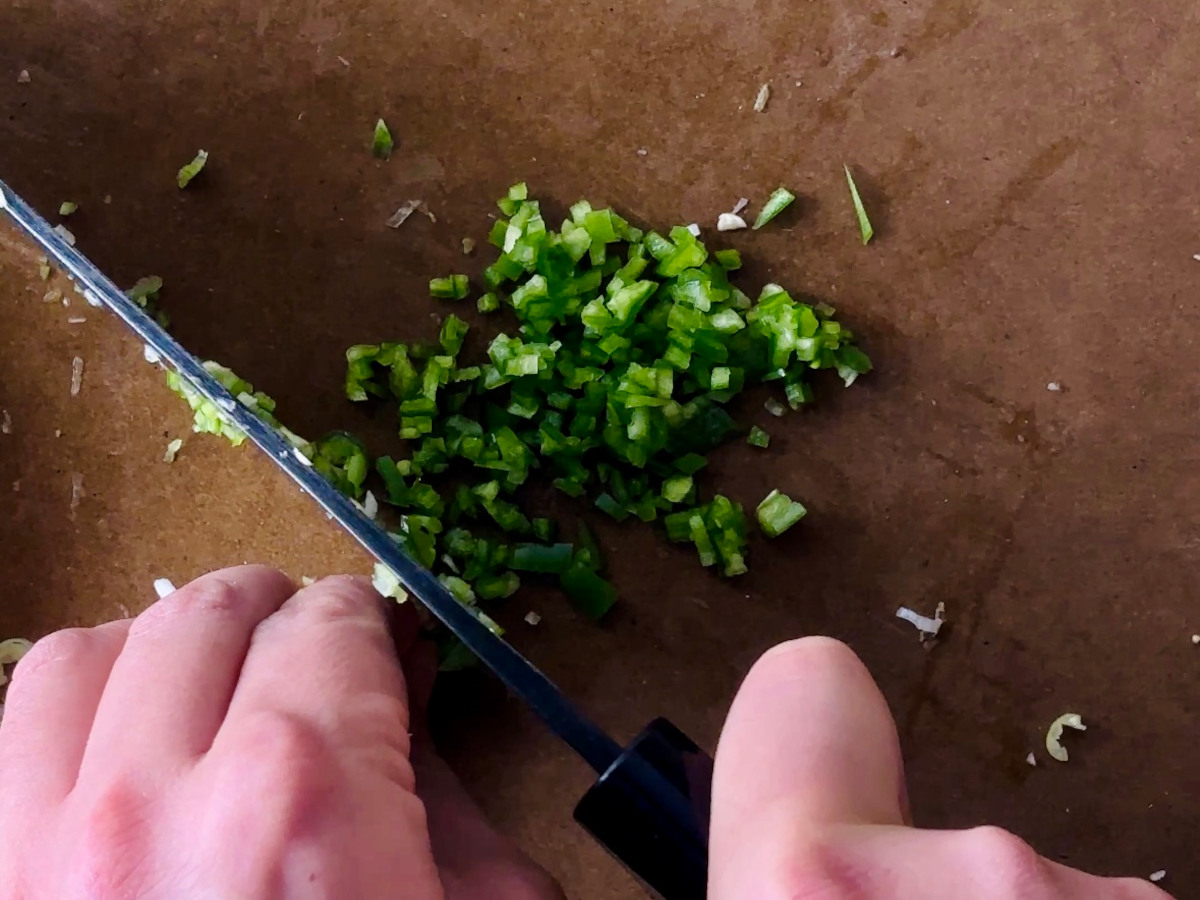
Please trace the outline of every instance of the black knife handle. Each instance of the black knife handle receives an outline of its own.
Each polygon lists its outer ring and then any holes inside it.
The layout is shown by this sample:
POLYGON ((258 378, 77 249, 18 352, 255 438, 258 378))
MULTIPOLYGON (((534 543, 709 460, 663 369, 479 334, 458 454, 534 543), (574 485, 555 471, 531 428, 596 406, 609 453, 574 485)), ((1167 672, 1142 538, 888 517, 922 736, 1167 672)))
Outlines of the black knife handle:
POLYGON ((631 743, 581 800, 574 811, 575 819, 648 887, 665 900, 705 900, 707 878, 709 818, 713 760, 668 720, 660 718, 650 723, 631 743))

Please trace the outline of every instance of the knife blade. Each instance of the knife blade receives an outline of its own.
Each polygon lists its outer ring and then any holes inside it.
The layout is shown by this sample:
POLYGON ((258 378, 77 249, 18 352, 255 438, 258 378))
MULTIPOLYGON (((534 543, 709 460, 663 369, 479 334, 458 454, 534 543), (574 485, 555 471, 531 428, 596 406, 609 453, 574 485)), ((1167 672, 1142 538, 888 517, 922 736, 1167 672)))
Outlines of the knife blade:
POLYGON ((712 761, 699 747, 665 719, 655 719, 625 749, 582 713, 545 674, 483 623, 470 608, 458 602, 431 572, 416 563, 381 527, 313 468, 311 462, 272 427, 229 393, 193 356, 7 185, 0 180, 0 209, 66 273, 90 305, 109 309, 149 348, 147 354, 174 370, 242 432, 372 556, 395 573, 406 590, 467 646, 494 675, 601 777, 575 808, 575 818, 649 888, 668 900, 699 900, 705 896, 708 816, 712 761))

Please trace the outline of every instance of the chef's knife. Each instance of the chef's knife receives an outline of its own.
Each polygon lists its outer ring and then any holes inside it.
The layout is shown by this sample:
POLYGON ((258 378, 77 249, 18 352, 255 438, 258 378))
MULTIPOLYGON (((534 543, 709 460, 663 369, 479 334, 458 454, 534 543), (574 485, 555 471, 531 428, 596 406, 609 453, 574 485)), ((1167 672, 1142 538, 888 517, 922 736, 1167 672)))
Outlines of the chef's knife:
POLYGON ((380 562, 396 573, 404 587, 456 636, 600 776, 575 809, 575 818, 647 886, 667 900, 694 900, 705 897, 708 824, 712 761, 698 746, 663 718, 655 720, 624 749, 573 705, 552 681, 454 598, 430 572, 411 559, 379 525, 315 471, 308 459, 234 397, 185 349, 1 180, 0 209, 72 279, 89 304, 110 309, 147 345, 147 357, 170 367, 223 413, 227 421, 238 428, 380 562))

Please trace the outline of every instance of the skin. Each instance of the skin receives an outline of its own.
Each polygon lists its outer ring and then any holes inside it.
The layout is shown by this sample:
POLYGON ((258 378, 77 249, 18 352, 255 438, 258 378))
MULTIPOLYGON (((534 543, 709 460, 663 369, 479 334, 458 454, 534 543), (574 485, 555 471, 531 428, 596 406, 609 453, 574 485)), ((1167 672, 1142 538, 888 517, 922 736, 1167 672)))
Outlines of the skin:
MULTIPOLYGON (((435 667, 411 613, 389 623, 380 599, 363 579, 331 578, 302 589, 267 567, 241 567, 204 575, 133 619, 59 632, 40 641, 15 669, 0 730, 0 898, 364 898, 547 900, 564 896, 549 877, 488 824, 428 743, 423 717, 435 667)), ((923 831, 907 827, 901 759, 894 726, 882 697, 856 656, 838 642, 812 637, 776 647, 753 667, 733 705, 716 756, 709 897, 713 900, 890 900, 955 898, 1145 900, 1168 897, 1146 881, 1093 878, 1042 859, 1014 836, 990 827, 961 832, 923 831)))

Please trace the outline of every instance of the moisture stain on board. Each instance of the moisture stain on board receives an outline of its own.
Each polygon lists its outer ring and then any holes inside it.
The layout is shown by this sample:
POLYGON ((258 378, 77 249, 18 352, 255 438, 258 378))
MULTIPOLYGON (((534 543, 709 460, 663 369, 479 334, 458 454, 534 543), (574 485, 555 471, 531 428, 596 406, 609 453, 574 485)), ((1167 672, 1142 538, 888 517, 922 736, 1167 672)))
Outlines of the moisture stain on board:
MULTIPOLYGON (((937 0, 923 19, 919 28, 910 36, 899 33, 890 52, 868 55, 839 85, 831 95, 817 106, 817 117, 822 126, 844 123, 857 106, 856 97, 858 91, 885 63, 900 57, 915 58, 942 48, 972 25, 978 17, 978 5, 968 0, 937 0)), ((883 27, 888 23, 886 13, 877 13, 872 18, 872 24, 883 27)))
POLYGON ((937 252, 929 262, 934 265, 943 266, 953 261, 972 255, 983 245, 1005 227, 1020 227, 1016 215, 1022 205, 1029 201, 1043 184, 1057 173, 1076 153, 1080 144, 1078 139, 1064 136, 1039 151, 1029 163, 999 191, 987 215, 968 227, 949 234, 940 243, 937 252))
POLYGON ((1042 440, 1037 427, 1035 409, 1031 408, 1016 409, 1012 412, 1009 420, 1001 425, 1001 431, 1005 437, 1022 446, 1032 451, 1036 451, 1042 448, 1042 440))

